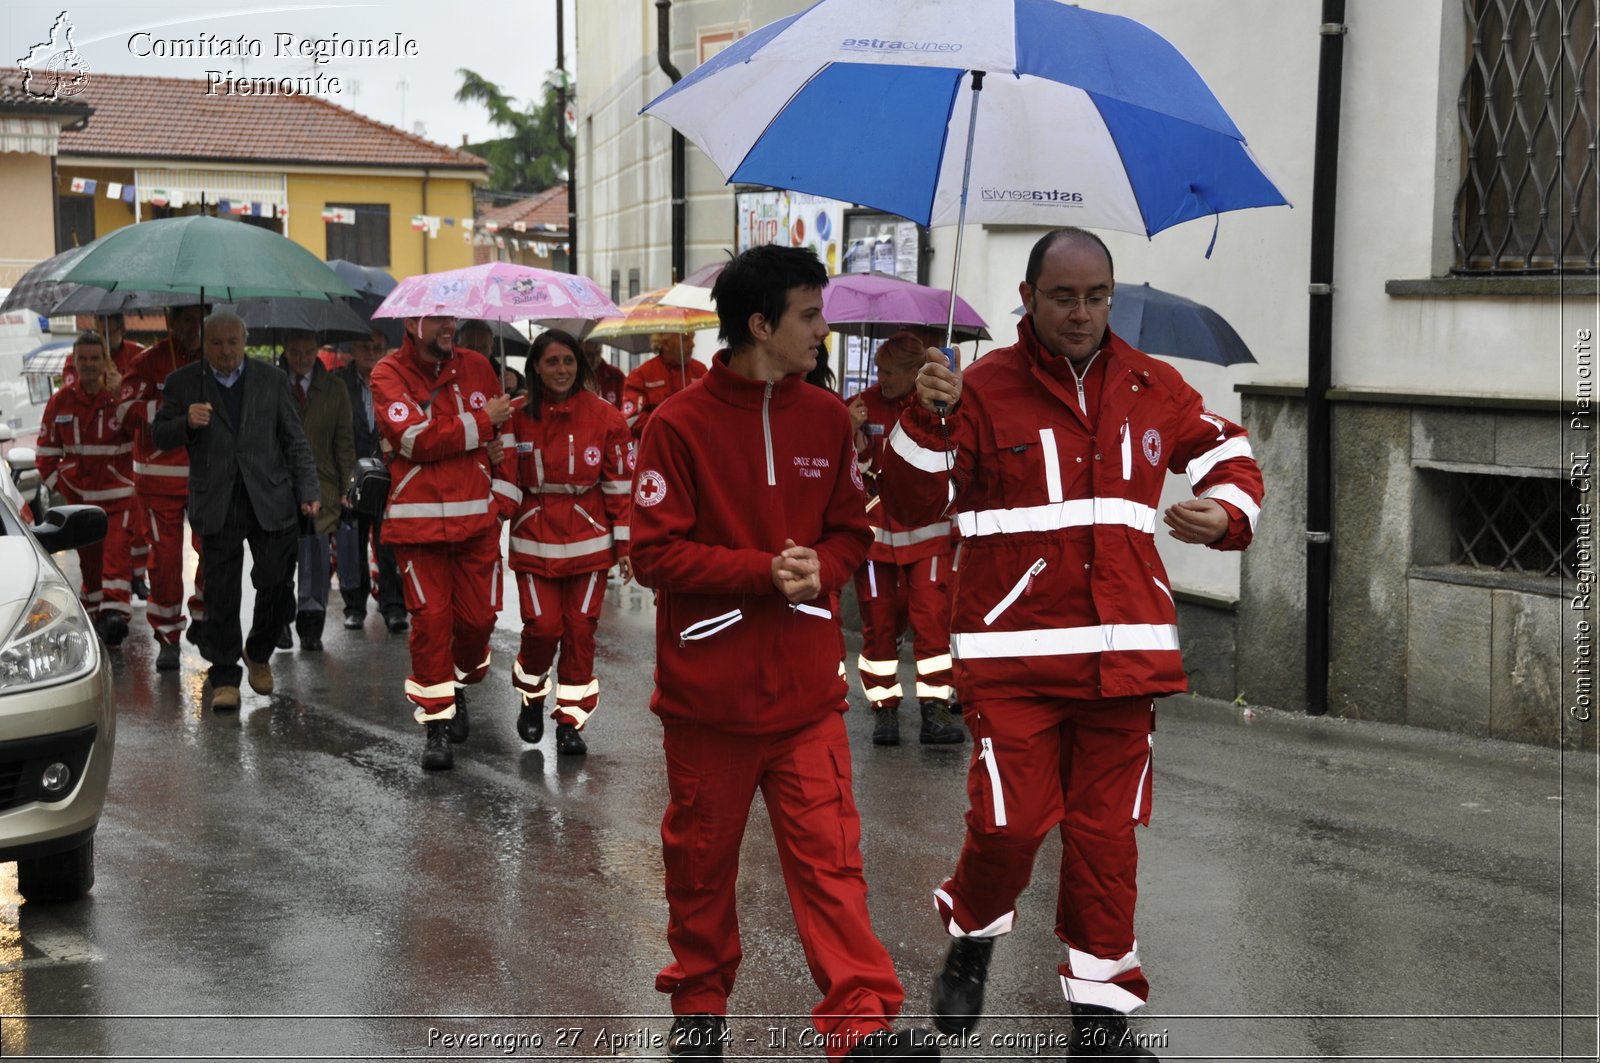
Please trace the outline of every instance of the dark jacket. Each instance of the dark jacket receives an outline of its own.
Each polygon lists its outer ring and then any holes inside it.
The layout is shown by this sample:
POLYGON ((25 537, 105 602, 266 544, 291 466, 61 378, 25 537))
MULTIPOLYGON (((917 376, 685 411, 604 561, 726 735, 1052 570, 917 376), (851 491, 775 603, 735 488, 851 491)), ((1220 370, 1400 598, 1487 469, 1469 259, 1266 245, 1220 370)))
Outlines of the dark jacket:
MULTIPOLYGON (((314 362, 305 407, 296 404, 318 470, 321 508, 314 524, 317 534, 328 534, 337 525, 343 500, 353 475, 355 459, 352 437, 353 421, 347 388, 318 362, 314 362)), ((290 374, 291 396, 294 396, 293 378, 290 374)))
POLYGON ((189 458, 189 514, 192 525, 202 536, 223 530, 236 479, 241 478, 261 528, 274 532, 295 525, 300 503, 320 499, 318 474, 285 374, 270 365, 246 357, 238 387, 243 387, 240 424, 232 424, 214 373, 203 359, 174 371, 166 380, 161 405, 150 430, 157 446, 166 449, 187 447, 189 458), (211 422, 207 427, 191 431, 186 420, 189 406, 201 402, 212 404, 211 422))
POLYGON ((381 457, 381 438, 376 421, 379 412, 374 403, 372 424, 367 422, 362 396, 364 385, 353 363, 334 371, 331 375, 342 382, 347 390, 351 408, 355 458, 381 457))

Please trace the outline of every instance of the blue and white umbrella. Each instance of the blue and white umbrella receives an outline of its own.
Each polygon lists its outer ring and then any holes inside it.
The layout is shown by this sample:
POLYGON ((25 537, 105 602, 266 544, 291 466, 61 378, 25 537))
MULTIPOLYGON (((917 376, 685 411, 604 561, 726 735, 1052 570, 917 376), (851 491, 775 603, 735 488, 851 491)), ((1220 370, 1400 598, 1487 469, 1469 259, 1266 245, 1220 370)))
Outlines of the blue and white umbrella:
POLYGON ((1176 224, 1226 211, 1288 203, 1254 158, 1241 133, 1189 62, 1166 39, 1131 19, 1040 0, 822 0, 800 13, 758 29, 723 51, 651 102, 642 112, 665 120, 698 146, 732 182, 768 185, 859 203, 931 225, 960 223, 1075 225, 1152 234, 1176 224))

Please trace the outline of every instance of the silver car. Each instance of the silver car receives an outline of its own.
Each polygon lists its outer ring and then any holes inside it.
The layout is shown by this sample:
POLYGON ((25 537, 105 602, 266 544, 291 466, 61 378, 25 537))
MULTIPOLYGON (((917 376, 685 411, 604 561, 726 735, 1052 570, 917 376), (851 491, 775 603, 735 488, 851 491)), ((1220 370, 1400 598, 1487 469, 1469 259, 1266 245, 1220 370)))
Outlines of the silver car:
MULTIPOLYGON (((16 861, 19 893, 30 902, 66 901, 85 895, 94 883, 94 837, 107 791, 116 727, 103 647, 74 589, 50 556, 50 552, 77 548, 105 537, 105 512, 93 506, 63 506, 49 511, 41 523, 30 525, 21 517, 22 499, 8 464, 0 460, 0 862, 16 861)), ((31 454, 22 453, 19 464, 31 465, 31 454)))

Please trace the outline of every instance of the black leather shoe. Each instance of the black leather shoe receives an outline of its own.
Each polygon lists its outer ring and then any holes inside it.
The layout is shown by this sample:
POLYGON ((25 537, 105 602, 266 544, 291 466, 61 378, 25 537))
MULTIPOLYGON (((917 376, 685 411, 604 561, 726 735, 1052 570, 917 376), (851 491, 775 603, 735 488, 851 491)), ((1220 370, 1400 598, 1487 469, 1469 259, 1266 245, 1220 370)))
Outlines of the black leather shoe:
POLYGON ((453 766, 453 754, 448 735, 448 721, 435 720, 425 723, 425 745, 421 759, 421 767, 427 771, 450 770, 453 766))
POLYGON ((668 1058, 673 1060, 684 1059, 723 1059, 724 1044, 729 1040, 725 1016, 708 1014, 680 1015, 674 1020, 667 1039, 668 1058))
POLYGON ((1073 1058, 1101 1058, 1158 1061, 1158 1057, 1140 1044, 1138 1035, 1129 1029, 1126 1015, 1113 1009, 1073 1002, 1070 1006, 1073 1018, 1073 1036, 1069 1054, 1073 1058))
POLYGON ((947 702, 940 699, 923 699, 920 703, 921 721, 920 743, 925 744, 959 744, 965 740, 965 732, 961 723, 950 715, 947 702))
POLYGON ((556 731, 556 748, 558 755, 585 755, 587 751, 587 745, 580 732, 574 725, 565 723, 558 723, 556 731))
POLYGON ((885 746, 896 746, 900 744, 900 734, 898 714, 898 707, 873 708, 874 722, 872 741, 874 745, 885 746))
POLYGON ((455 692, 455 714, 448 722, 448 738, 453 743, 462 743, 468 739, 470 732, 470 722, 463 688, 457 688, 455 692))
POLYGON ((945 1034, 962 1034, 973 1028, 981 1015, 987 972, 994 945, 993 938, 977 938, 963 936, 955 939, 950 948, 943 969, 934 982, 932 1004, 935 1026, 945 1034))
POLYGON ((203 627, 205 622, 191 620, 188 624, 185 631, 185 638, 193 645, 199 648, 202 644, 204 636, 203 627))
POLYGON ((347 611, 344 615, 343 625, 346 630, 356 630, 364 627, 365 617, 365 612, 359 613, 351 611, 347 611))
POLYGON ((286 624, 280 629, 275 642, 276 649, 288 650, 293 648, 293 640, 290 631, 290 627, 286 624))
POLYGON ((155 666, 158 671, 168 671, 177 670, 180 666, 180 660, 181 650, 177 642, 160 644, 156 659, 155 666))
POLYGON ((322 636, 326 620, 326 611, 301 612, 296 619, 296 630, 299 635, 302 650, 316 652, 323 651, 322 636))
POLYGON ((940 1052, 936 1039, 925 1032, 912 1030, 881 1030, 862 1039, 847 1053, 845 1058, 911 1059, 921 1058, 940 1058, 940 1052))
POLYGON ((131 587, 131 594, 141 600, 148 600, 149 594, 148 584, 144 578, 137 577, 133 579, 131 587))
POLYGON ((102 635, 108 648, 115 648, 121 645, 129 633, 129 627, 127 621, 118 615, 111 615, 106 617, 102 625, 102 635))
POLYGON ((516 723, 516 729, 520 739, 529 744, 536 744, 541 741, 545 728, 543 699, 531 701, 524 699, 516 723))
POLYGON ((409 621, 405 613, 396 611, 385 614, 385 622, 388 629, 391 633, 397 633, 407 631, 410 626, 409 621))

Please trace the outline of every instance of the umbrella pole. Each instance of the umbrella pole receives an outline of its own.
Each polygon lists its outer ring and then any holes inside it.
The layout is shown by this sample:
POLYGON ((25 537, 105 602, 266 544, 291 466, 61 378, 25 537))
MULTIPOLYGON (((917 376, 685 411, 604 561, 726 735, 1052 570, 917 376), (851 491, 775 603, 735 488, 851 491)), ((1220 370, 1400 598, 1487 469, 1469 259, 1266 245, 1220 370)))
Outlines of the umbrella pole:
POLYGON ((983 71, 973 70, 972 75, 972 101, 969 118, 957 229, 957 235, 950 293, 950 302, 945 343, 946 348, 953 348, 953 333, 957 302, 957 293, 965 219, 968 197, 978 106, 984 75, 983 71))

